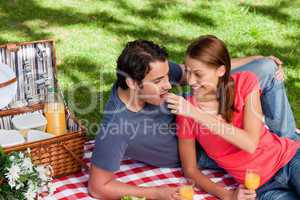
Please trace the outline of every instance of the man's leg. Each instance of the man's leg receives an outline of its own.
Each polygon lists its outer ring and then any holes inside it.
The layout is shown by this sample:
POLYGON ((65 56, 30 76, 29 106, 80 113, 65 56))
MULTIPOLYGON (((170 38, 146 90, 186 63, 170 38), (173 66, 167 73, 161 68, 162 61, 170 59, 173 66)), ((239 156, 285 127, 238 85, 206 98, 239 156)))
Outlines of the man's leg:
POLYGON ((282 137, 287 137, 295 140, 299 139, 299 135, 296 132, 296 126, 294 117, 285 91, 284 82, 276 79, 275 74, 277 66, 273 60, 269 59, 258 59, 260 60, 255 60, 247 64, 233 70, 232 69, 232 73, 243 71, 250 71, 255 73, 259 79, 260 85, 262 92, 261 100, 263 112, 265 116, 266 125, 269 127, 270 131, 277 134, 282 137))
POLYGON ((289 170, 290 184, 295 191, 295 192, 298 196, 299 200, 300 198, 300 151, 299 149, 297 153, 294 157, 288 164, 289 168, 289 170))
POLYGON ((289 184, 290 175, 289 171, 290 167, 288 164, 281 169, 266 183, 257 190, 256 190, 258 198, 256 199, 263 200, 294 200, 299 199, 297 193, 293 190, 289 184))
POLYGON ((203 149, 203 148, 200 147, 200 145, 197 145, 197 158, 198 156, 197 160, 198 166, 202 169, 211 169, 215 170, 224 171, 224 169, 220 168, 214 160, 209 157, 203 149))
POLYGON ((299 200, 299 198, 294 192, 287 190, 270 190, 259 196, 258 200, 299 200))

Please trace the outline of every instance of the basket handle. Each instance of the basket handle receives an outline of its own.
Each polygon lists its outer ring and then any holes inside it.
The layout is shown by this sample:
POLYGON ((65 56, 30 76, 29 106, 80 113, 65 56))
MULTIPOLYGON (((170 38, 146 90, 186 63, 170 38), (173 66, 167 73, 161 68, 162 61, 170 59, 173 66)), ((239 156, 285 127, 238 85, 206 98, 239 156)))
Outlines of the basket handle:
POLYGON ((12 79, 4 82, 2 83, 0 83, 0 88, 6 87, 7 86, 17 81, 16 77, 12 79))
POLYGON ((17 52, 19 49, 19 45, 18 47, 16 43, 10 43, 6 45, 6 47, 9 51, 13 52, 17 52))
POLYGON ((75 153, 74 153, 64 144, 62 144, 63 148, 78 162, 85 170, 89 171, 89 169, 90 169, 88 165, 79 158, 78 157, 75 153))

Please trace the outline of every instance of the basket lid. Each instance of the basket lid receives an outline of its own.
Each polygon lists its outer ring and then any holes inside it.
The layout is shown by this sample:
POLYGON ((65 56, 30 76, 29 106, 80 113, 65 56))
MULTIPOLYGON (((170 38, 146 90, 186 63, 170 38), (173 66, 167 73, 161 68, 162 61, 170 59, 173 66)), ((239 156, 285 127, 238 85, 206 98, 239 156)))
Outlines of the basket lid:
MULTIPOLYGON (((16 81, 15 85, 16 89, 16 94, 13 98, 9 105, 2 107, 0 105, 0 110, 6 110, 11 108, 15 108, 29 106, 44 102, 46 95, 47 97, 48 87, 57 87, 56 73, 55 64, 55 57, 54 40, 44 40, 42 41, 30 42, 22 43, 8 44, 0 46, 0 63, 5 64, 13 71, 16 77, 16 81)), ((1 99, 6 96, 0 94, 1 99)))

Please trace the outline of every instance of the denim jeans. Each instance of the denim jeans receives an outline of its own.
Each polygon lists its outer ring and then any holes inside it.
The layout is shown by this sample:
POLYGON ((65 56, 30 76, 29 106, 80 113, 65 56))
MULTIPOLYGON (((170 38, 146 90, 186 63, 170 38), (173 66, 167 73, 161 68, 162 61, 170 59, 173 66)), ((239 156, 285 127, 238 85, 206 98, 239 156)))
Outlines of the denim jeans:
MULTIPOLYGON (((275 73, 277 69, 277 66, 273 60, 269 59, 258 59, 260 60, 255 60, 247 64, 233 70, 231 73, 234 73, 244 71, 250 71, 256 74, 259 80, 261 91, 262 91, 261 100, 263 112, 265 116, 265 124, 269 127, 270 131, 282 137, 287 137, 294 140, 298 140, 299 136, 296 132, 296 126, 295 121, 291 107, 288 100, 284 86, 284 82, 280 81, 275 78, 275 73)), ((214 161, 208 157, 206 153, 200 148, 198 148, 198 165, 202 168, 216 169, 220 169, 214 161)))
POLYGON ((290 162, 281 169, 266 183, 257 190, 258 199, 261 200, 299 200, 300 198, 300 150, 299 148, 296 154, 290 162))

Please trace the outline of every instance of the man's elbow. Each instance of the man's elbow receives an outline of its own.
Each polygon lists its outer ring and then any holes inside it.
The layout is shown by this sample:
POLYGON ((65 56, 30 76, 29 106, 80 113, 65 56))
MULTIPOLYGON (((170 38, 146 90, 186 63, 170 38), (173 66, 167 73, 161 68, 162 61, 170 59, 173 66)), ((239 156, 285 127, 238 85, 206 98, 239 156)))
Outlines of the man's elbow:
POLYGON ((89 180, 88 185, 88 192, 91 197, 98 199, 107 199, 105 193, 104 186, 102 185, 97 185, 97 186, 92 183, 89 180))
POLYGON ((196 168, 185 168, 184 170, 183 168, 184 175, 185 177, 190 178, 194 175, 196 170, 194 169, 196 168))

